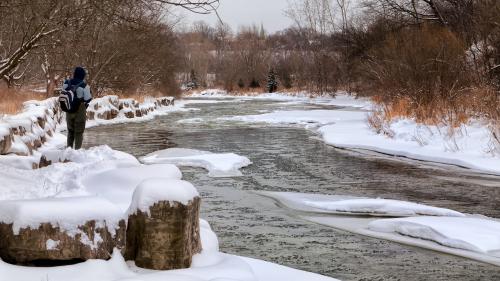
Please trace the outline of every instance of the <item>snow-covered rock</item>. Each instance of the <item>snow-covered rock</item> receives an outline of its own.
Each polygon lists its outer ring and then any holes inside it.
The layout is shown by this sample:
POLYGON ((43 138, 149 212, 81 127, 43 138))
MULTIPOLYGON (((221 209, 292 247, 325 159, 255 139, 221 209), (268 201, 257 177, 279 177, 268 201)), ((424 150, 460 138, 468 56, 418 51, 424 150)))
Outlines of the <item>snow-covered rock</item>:
POLYGON ((151 153, 140 159, 144 164, 165 163, 174 164, 178 166, 183 166, 200 167, 209 171, 209 176, 214 177, 229 177, 240 176, 243 174, 238 170, 253 163, 248 158, 232 153, 225 153, 219 154, 210 152, 191 149, 174 148, 164 150, 151 153))
POLYGON ((155 115, 162 114, 171 110, 172 110, 176 100, 172 97, 147 98, 141 103, 133 99, 121 99, 117 96, 111 95, 92 100, 87 110, 87 127, 106 124, 112 124, 128 122, 138 122, 152 119, 155 115))

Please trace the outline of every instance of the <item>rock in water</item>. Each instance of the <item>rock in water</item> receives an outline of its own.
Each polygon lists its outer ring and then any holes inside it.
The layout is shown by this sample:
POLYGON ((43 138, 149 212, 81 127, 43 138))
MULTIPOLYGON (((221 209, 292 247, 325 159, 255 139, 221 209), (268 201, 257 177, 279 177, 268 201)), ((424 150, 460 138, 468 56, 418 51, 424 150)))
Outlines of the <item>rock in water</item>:
POLYGON ((162 270, 180 269, 190 267, 193 255, 201 252, 200 228, 199 223, 200 197, 192 185, 185 181, 162 179, 152 179, 141 183, 134 194, 133 202, 129 211, 125 255, 128 260, 134 260, 137 266, 149 269, 162 270))

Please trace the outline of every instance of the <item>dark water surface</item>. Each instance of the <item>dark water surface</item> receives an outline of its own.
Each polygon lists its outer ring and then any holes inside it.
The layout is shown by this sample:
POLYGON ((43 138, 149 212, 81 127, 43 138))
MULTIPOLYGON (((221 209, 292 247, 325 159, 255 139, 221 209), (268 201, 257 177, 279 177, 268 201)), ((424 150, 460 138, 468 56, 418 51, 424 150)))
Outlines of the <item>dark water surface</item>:
POLYGON ((202 217, 208 220, 219 237, 221 250, 229 253, 257 258, 296 268, 346 280, 500 280, 500 268, 490 265, 436 252, 354 234, 302 220, 299 213, 281 207, 271 199, 257 195, 253 191, 288 191, 312 193, 377 197, 412 201, 469 213, 477 213, 500 218, 500 178, 476 173, 449 166, 430 165, 425 163, 395 159, 365 152, 340 150, 324 144, 311 133, 301 128, 243 124, 234 122, 222 122, 216 118, 237 115, 253 114, 280 109, 321 109, 334 107, 314 105, 297 105, 266 101, 242 101, 212 104, 194 104, 186 107, 199 110, 173 113, 148 122, 106 126, 89 129, 86 134, 86 146, 107 144, 116 149, 140 156, 157 150, 174 147, 191 148, 216 152, 232 152, 249 157, 254 164, 242 170, 245 176, 234 178, 209 178, 205 170, 190 168, 183 169, 185 179, 192 182, 203 196, 202 217), (204 118, 203 124, 197 120, 179 121, 193 118, 204 118))

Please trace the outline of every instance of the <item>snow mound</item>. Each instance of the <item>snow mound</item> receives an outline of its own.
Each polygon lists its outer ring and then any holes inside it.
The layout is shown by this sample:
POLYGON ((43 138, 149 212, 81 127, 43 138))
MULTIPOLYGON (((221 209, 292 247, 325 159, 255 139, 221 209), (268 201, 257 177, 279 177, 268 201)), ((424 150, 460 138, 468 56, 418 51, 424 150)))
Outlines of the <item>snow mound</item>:
POLYGON ((123 167, 89 175, 82 180, 82 184, 85 186, 85 190, 90 194, 97 195, 107 199, 120 207, 123 211, 127 210, 132 200, 132 196, 137 186, 142 182, 150 178, 160 178, 180 180, 182 177, 182 173, 176 166, 167 164, 160 164, 156 165, 140 165, 129 167, 123 167))
POLYGON ((20 230, 27 228, 36 229, 43 223, 50 223, 55 227, 59 227, 70 235, 74 235, 78 233, 78 227, 89 221, 94 220, 101 226, 106 225, 111 233, 118 228, 119 221, 123 218, 123 213, 115 205, 104 199, 96 197, 75 197, 71 198, 54 198, 48 199, 24 200, 0 201, 0 221, 6 224, 13 224, 13 228, 14 234, 18 235, 20 230))
POLYGON ((139 210, 143 212, 148 213, 151 206, 161 201, 177 202, 186 205, 196 197, 199 197, 199 194, 192 184, 186 181, 161 178, 152 178, 144 181, 138 185, 134 192, 132 202, 128 211, 128 214, 134 214, 139 210))
MULTIPOLYGON (((11 165, 16 159, 19 162, 28 162, 31 156, 25 157, 9 156, 10 162, 0 161, 0 176, 2 184, 0 190, 0 200, 17 200, 56 197, 85 196, 90 195, 80 181, 89 175, 122 167, 140 166, 140 162, 131 155, 113 150, 107 146, 100 146, 85 150, 80 150, 76 151, 71 149, 63 150, 54 150, 49 153, 51 158, 63 161, 67 159, 68 163, 55 163, 47 167, 35 170, 11 165)), ((1 159, 8 158, 7 156, 1 159)))
POLYGON ((416 203, 396 200, 382 199, 349 199, 351 200, 327 201, 304 201, 304 204, 312 207, 329 211, 365 214, 376 215, 407 216, 415 216, 419 215, 432 216, 439 216, 462 217, 466 215, 452 210, 442 208, 434 207, 416 203))
POLYGON ((242 173, 238 170, 253 163, 248 158, 232 153, 228 153, 218 154, 210 152, 191 149, 174 148, 164 150, 155 152, 141 158, 141 161, 146 164, 165 163, 181 166, 201 167, 209 171, 209 176, 214 177, 225 177, 242 176, 242 173))
POLYGON ((388 233, 397 233, 403 235, 426 240, 430 240, 442 245, 450 247, 488 254, 496 257, 500 257, 500 222, 491 220, 471 217, 463 218, 441 217, 413 217, 411 218, 383 219, 374 221, 368 224, 368 228, 373 231, 388 233))
POLYGON ((260 194, 275 199, 287 207, 299 211, 338 214, 344 214, 380 216, 392 216, 399 217, 423 215, 430 216, 439 216, 462 217, 466 215, 452 210, 404 201, 385 199, 374 199, 359 197, 339 195, 332 195, 314 194, 290 192, 257 192, 260 194))

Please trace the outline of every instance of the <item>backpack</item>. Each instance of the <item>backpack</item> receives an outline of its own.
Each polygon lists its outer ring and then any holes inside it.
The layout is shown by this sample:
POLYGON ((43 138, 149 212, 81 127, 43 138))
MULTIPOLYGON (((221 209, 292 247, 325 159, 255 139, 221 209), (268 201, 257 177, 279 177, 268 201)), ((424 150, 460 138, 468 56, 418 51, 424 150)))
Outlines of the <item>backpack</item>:
POLYGON ((60 108, 61 106, 62 111, 69 113, 73 113, 77 112, 83 100, 77 97, 77 90, 80 86, 84 84, 84 82, 80 82, 79 84, 75 85, 71 85, 71 82, 68 82, 69 84, 67 88, 61 91, 59 98, 60 108))

